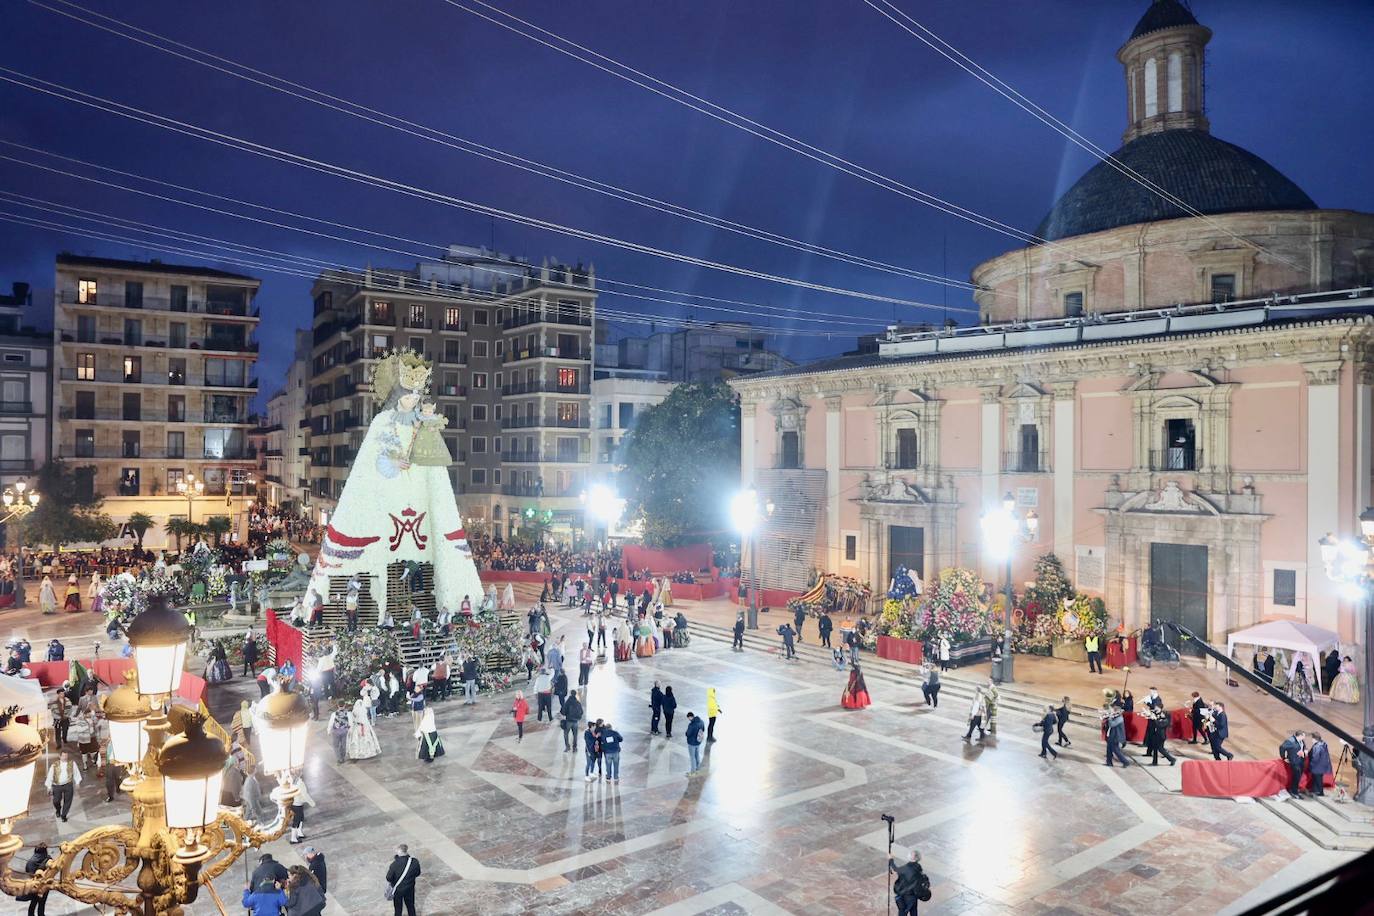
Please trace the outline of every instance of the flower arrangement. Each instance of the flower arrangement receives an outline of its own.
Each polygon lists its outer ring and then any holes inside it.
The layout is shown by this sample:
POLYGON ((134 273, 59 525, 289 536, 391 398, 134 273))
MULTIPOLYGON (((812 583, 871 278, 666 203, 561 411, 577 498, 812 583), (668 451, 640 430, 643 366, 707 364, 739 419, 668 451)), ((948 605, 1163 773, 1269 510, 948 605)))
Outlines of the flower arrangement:
POLYGON ((206 579, 207 591, 208 596, 213 598, 226 595, 229 591, 227 577, 224 567, 215 567, 210 570, 206 579))
MULTIPOLYGON (((351 701, 359 695, 362 680, 369 677, 382 666, 399 661, 403 658, 402 648, 395 632, 377 628, 368 628, 359 630, 335 641, 335 666, 337 690, 351 701)), ((324 642, 317 642, 309 648, 303 661, 303 667, 307 669, 315 667, 326 646, 324 642)))
POLYGON ((266 544, 266 552, 269 559, 290 559, 293 554, 293 550, 289 541, 284 538, 277 538, 270 541, 266 544))
POLYGON ((941 635, 948 636, 953 642, 964 642, 985 637, 992 629, 991 615, 984 597, 984 583, 975 571, 962 568, 948 568, 941 571, 934 588, 929 589, 919 612, 917 633, 920 638, 936 638, 941 635))
POLYGON ((1106 631, 1106 620, 1105 607, 1102 600, 1079 594, 1061 603, 1057 618, 1060 637, 1070 640, 1080 640, 1092 635, 1100 635, 1106 631))
POLYGON ((882 612, 877 624, 876 634, 901 639, 919 639, 918 624, 918 605, 910 598, 899 599, 890 597, 884 601, 882 612))

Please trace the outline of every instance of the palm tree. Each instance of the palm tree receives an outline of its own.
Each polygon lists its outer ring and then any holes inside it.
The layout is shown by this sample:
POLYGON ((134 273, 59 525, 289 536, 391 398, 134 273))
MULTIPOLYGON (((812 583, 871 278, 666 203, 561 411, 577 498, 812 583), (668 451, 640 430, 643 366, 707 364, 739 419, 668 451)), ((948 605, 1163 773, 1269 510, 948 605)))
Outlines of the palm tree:
POLYGON ((135 535, 138 549, 142 551, 144 537, 147 531, 154 527, 156 521, 150 516, 141 512, 136 512, 130 516, 127 524, 135 535))
POLYGON ((178 517, 171 517, 165 525, 164 530, 175 538, 177 552, 181 553, 183 537, 194 538, 200 527, 186 518, 178 517))
POLYGON ((227 516, 212 516, 203 524, 203 529, 206 534, 213 536, 215 546, 219 546, 224 535, 228 534, 232 529, 233 525, 231 519, 227 516))

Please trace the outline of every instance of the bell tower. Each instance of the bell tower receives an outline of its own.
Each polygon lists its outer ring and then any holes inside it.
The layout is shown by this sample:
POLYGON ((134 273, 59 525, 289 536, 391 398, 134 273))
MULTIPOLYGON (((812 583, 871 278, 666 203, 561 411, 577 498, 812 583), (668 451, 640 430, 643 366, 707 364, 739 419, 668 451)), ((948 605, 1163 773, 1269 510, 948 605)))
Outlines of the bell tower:
POLYGON ((1209 131, 1209 123, 1204 113, 1204 70, 1205 48, 1212 35, 1211 30, 1199 24, 1188 7, 1180 0, 1154 0, 1117 54, 1117 58, 1124 68, 1127 92, 1128 126, 1122 141, 1129 142, 1143 135, 1176 129, 1209 131))

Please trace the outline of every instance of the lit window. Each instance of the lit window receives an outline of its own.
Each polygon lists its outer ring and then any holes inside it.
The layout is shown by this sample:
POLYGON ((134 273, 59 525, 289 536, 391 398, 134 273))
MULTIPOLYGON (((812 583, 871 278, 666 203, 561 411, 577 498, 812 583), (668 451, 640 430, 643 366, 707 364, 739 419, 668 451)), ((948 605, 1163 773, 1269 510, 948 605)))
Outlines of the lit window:
POLYGON ((1217 303, 1232 302, 1236 297, 1236 275, 1229 273, 1211 274, 1210 281, 1210 298, 1212 302, 1217 303))
POLYGON ((559 368, 557 374, 558 382, 558 386, 563 389, 576 389, 578 385, 578 370, 574 368, 559 368))
POLYGON ((418 304, 412 304, 409 308, 409 326, 415 328, 422 328, 426 326, 426 309, 424 305, 418 304))
POLYGON ((97 281, 94 279, 79 279, 78 284, 77 299, 78 303, 92 305, 97 304, 97 281))
POLYGON ((444 318, 444 325, 446 329, 457 330, 461 328, 461 312, 459 307, 453 306, 445 307, 444 318))
POLYGON ((472 387, 475 389, 483 389, 487 388, 487 373, 474 372, 472 375, 472 387))
POLYGON ((579 405, 575 402, 559 402, 557 406, 557 416, 560 423, 577 423, 579 416, 579 405))
POLYGON ((96 372, 95 367, 95 354, 91 353, 80 353, 77 357, 77 379, 85 381, 94 381, 96 372))

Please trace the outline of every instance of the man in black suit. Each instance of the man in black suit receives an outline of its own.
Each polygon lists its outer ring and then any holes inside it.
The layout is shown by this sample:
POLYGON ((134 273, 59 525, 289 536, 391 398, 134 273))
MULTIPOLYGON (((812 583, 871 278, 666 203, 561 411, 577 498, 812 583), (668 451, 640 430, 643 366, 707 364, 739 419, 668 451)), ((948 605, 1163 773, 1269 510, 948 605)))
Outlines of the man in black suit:
POLYGON ((1197 744, 1202 733, 1203 711, 1207 705, 1198 692, 1195 690, 1192 694, 1192 700, 1190 716, 1194 732, 1194 735, 1189 744, 1197 744))
POLYGON ((1311 778, 1310 791, 1317 796, 1324 796, 1324 778, 1332 773, 1332 767, 1328 746, 1319 733, 1314 732, 1311 737, 1312 741, 1308 754, 1308 771, 1311 778))
POLYGON ((743 651, 743 644, 742 642, 745 629, 745 624, 744 613, 739 613, 734 625, 733 633, 732 650, 739 651, 743 651))
MULTIPOLYGON (((1176 760, 1169 752, 1165 746, 1165 742, 1167 738, 1168 720, 1163 713, 1158 711, 1151 714, 1147 724, 1146 745, 1145 756, 1150 756, 1152 761, 1151 766, 1158 766, 1158 757, 1162 753, 1169 762, 1171 766, 1176 764, 1176 760)), ((1147 702, 1147 709, 1153 706, 1147 702)))
POLYGON ((1107 707, 1103 713, 1106 723, 1106 766, 1110 767, 1114 766, 1113 759, 1119 760, 1123 767, 1128 767, 1130 763, 1121 750, 1126 740, 1123 714, 1119 709, 1112 707, 1107 707))
POLYGON ((1215 760, 1220 760, 1224 755, 1228 761, 1233 759, 1234 755, 1223 748, 1223 743, 1229 736, 1228 720, 1223 703, 1216 703, 1213 708, 1214 714, 1212 728, 1210 732, 1210 745, 1215 760))
POLYGON ((1045 714, 1040 722, 1036 723, 1033 728, 1041 730, 1041 749, 1039 757, 1046 758, 1048 754, 1057 760, 1057 752, 1049 744, 1050 738, 1058 723, 1057 713, 1054 705, 1049 705, 1045 714))
POLYGON ((831 634, 833 630, 833 622, 827 611, 823 611, 819 619, 818 628, 822 647, 831 647, 831 634))
POLYGON ((1304 741, 1305 733, 1301 731, 1295 731, 1291 736, 1283 741, 1279 748, 1280 757, 1287 765, 1289 772, 1289 794, 1295 797, 1300 796, 1300 784, 1304 768, 1305 748, 1304 741))

